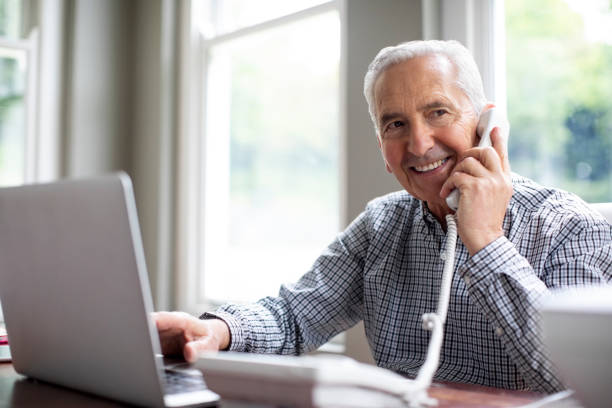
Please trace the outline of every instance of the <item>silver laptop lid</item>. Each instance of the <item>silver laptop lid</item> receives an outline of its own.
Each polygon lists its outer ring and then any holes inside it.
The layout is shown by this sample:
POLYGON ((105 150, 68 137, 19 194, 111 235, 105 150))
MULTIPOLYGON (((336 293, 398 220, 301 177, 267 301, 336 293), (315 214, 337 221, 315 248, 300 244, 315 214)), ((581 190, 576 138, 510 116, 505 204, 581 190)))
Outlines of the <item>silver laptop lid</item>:
POLYGON ((125 173, 85 180, 78 180, 0 189, 0 293, 16 371, 35 378, 140 405, 163 406, 162 386, 160 376, 161 362, 153 357, 161 352, 156 331, 149 314, 152 304, 131 182, 125 173))

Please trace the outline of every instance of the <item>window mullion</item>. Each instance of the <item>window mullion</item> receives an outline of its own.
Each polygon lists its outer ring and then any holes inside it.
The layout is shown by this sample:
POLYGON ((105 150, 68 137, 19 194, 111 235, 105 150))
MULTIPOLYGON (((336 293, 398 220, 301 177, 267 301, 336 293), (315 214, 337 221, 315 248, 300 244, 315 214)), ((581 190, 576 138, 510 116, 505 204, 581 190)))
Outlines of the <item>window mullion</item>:
POLYGON ((227 42, 239 38, 251 35, 270 29, 298 21, 333 10, 337 9, 337 1, 335 0, 287 15, 265 21, 257 24, 242 28, 217 36, 203 40, 206 48, 211 47, 220 43, 227 42))
POLYGON ((506 105, 505 78, 505 69, 504 0, 441 0, 427 7, 428 17, 423 23, 429 26, 424 29, 429 36, 436 36, 443 40, 457 40, 467 47, 472 53, 481 73, 486 96, 504 109, 506 105))
POLYGON ((38 167, 38 162, 37 162, 39 146, 37 130, 38 117, 37 110, 38 69, 37 46, 39 39, 38 30, 34 29, 30 33, 28 41, 30 46, 27 52, 27 87, 25 97, 25 104, 26 108, 25 117, 25 133, 24 182, 30 182, 37 181, 38 167))

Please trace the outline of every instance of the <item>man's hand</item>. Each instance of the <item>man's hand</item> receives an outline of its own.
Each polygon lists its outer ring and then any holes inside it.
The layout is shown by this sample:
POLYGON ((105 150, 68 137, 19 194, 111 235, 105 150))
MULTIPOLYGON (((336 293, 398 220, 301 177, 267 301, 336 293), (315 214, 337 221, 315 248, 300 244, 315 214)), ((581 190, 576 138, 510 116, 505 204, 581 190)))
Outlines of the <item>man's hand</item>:
POLYGON ((492 147, 481 148, 477 147, 465 151, 460 157, 452 175, 448 178, 441 189, 440 196, 445 199, 455 187, 460 191, 459 207, 456 212, 458 228, 458 233, 469 253, 473 255, 490 243, 503 235, 502 225, 507 207, 513 192, 506 144, 499 128, 495 128, 491 134, 492 147))
POLYGON ((200 320, 189 314, 182 312, 156 312, 152 314, 159 334, 163 355, 181 355, 190 363, 196 361, 200 352, 208 350, 221 350, 228 347, 230 339, 230 333, 227 324, 223 321, 219 319, 200 320))

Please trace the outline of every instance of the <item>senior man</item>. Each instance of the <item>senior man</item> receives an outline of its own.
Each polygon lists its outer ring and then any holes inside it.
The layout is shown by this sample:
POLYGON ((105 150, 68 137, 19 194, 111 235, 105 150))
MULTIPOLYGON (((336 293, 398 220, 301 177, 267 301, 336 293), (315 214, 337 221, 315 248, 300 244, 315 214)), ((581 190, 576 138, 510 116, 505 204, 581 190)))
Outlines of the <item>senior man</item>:
POLYGON ((264 353, 299 354, 316 349, 333 336, 363 320, 370 347, 377 365, 415 377, 425 358, 430 333, 422 329, 421 315, 436 309, 444 260, 440 259, 445 247, 445 214, 453 213, 444 200, 455 187, 461 192, 456 217, 459 238, 444 340, 436 379, 515 389, 529 389, 550 392, 563 388, 541 346, 537 325, 536 302, 552 287, 610 282, 612 270, 612 227, 573 194, 545 187, 510 172, 506 145, 498 127, 491 133, 493 148, 478 148, 477 124, 480 113, 488 108, 478 70, 469 52, 457 42, 416 41, 382 49, 371 64, 365 78, 364 90, 386 168, 405 189, 376 199, 323 251, 310 270, 295 284, 282 286, 277 297, 267 297, 249 305, 225 304, 213 314, 207 312, 199 319, 180 312, 159 312, 155 317, 165 354, 183 354, 188 361, 195 361, 200 350, 219 349, 264 353))

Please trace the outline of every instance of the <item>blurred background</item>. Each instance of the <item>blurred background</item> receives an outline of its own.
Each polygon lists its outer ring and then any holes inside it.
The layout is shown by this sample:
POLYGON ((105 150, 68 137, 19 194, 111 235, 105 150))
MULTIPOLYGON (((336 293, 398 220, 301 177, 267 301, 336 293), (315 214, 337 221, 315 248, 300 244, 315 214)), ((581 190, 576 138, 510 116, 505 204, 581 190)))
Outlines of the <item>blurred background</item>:
MULTIPOLYGON (((275 293, 282 282, 294 281, 306 271, 325 246, 362 211, 369 199, 401 188, 384 169, 361 89, 367 65, 382 47, 416 39, 458 39, 472 51, 481 71, 488 98, 507 109, 511 126, 509 146, 512 169, 539 182, 575 192, 588 202, 612 202, 612 2, 608 0, 331 0, 0 0, 0 185, 7 186, 126 170, 133 178, 154 301, 158 309, 179 309, 198 314, 226 301, 250 301, 275 293)), ((352 343, 350 334, 333 343, 342 350, 365 346, 352 343)))

